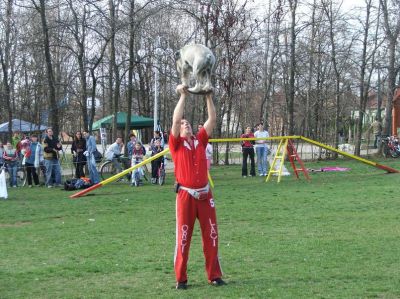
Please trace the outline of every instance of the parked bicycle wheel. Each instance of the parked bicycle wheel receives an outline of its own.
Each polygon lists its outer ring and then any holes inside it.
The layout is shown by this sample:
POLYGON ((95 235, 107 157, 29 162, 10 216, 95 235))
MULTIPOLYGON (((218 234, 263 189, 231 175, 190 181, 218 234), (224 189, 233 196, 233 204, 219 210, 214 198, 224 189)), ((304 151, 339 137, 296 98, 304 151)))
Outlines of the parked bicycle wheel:
POLYGON ((394 148, 389 148, 389 152, 391 157, 396 158, 399 156, 399 152, 394 148))
POLYGON ((135 171, 134 174, 134 182, 133 182, 136 187, 139 187, 140 185, 140 175, 139 171, 135 171))
POLYGON ((26 182, 26 172, 24 168, 18 168, 17 171, 17 185, 20 186, 25 186, 26 182))
POLYGON ((163 166, 161 168, 160 166, 159 172, 159 176, 158 181, 159 185, 163 185, 165 182, 165 170, 163 166))
POLYGON ((143 178, 147 181, 149 181, 148 178, 151 177, 151 173, 149 171, 147 167, 147 164, 146 164, 142 166, 143 174, 143 178))
POLYGON ((112 161, 107 161, 101 165, 100 169, 100 173, 102 180, 108 179, 109 178, 113 176, 118 173, 117 172, 116 169, 112 161))
MULTIPOLYGON (((16 176, 17 182, 17 186, 21 187, 25 185, 26 181, 26 172, 24 168, 18 166, 16 176)), ((5 175, 7 183, 7 185, 10 179, 10 175, 8 170, 7 167, 3 167, 3 168, 5 171, 5 175)))

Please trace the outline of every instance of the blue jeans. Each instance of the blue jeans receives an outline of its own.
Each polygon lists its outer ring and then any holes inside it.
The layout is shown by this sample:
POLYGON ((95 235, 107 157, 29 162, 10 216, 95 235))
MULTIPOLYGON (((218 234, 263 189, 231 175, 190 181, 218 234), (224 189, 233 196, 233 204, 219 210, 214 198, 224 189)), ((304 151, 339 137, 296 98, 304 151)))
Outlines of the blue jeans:
POLYGON ((267 150, 266 146, 262 147, 256 147, 257 163, 259 175, 266 175, 267 171, 267 150))
POLYGON ((112 162, 117 172, 118 173, 122 172, 122 166, 118 159, 119 158, 114 158, 113 157, 112 162))
POLYGON ((7 163, 7 169, 9 173, 9 179, 10 187, 17 186, 17 172, 18 166, 17 162, 12 162, 14 163, 7 163))
POLYGON ((88 160, 87 163, 89 172, 89 176, 92 183, 95 184, 99 183, 100 182, 100 178, 97 170, 96 165, 95 159, 93 154, 89 154, 88 160))
POLYGON ((54 179, 55 179, 54 183, 57 185, 61 185, 61 168, 60 163, 58 159, 44 159, 44 164, 46 168, 46 186, 50 186, 53 185, 53 181, 52 174, 54 174, 54 179))

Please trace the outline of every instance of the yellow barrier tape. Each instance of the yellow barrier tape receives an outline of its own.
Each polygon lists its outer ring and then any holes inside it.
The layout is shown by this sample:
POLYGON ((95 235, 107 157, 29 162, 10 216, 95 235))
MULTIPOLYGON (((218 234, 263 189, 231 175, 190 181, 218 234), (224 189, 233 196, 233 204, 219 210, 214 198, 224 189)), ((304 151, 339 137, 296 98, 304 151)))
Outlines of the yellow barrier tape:
POLYGON ((371 161, 360 157, 358 156, 353 155, 346 152, 341 151, 335 148, 321 143, 305 137, 301 136, 301 140, 303 140, 307 142, 318 146, 326 149, 340 154, 340 155, 355 159, 359 161, 372 166, 376 166, 378 164, 376 163, 371 161))
POLYGON ((208 173, 208 178, 211 188, 214 188, 214 183, 211 176, 209 172, 208 173))
POLYGON ((246 141, 267 140, 272 140, 291 139, 301 139, 302 137, 303 136, 299 136, 295 135, 296 136, 279 136, 275 137, 253 138, 231 138, 213 139, 209 139, 210 144, 211 143, 224 142, 231 142, 246 141))

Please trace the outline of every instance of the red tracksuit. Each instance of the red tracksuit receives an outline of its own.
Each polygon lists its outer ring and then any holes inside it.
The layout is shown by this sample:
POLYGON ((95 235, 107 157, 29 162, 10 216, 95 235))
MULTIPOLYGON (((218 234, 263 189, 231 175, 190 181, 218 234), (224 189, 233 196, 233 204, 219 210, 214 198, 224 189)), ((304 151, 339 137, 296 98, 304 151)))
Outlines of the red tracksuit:
MULTIPOLYGON (((206 200, 197 200, 184 190, 180 189, 176 198, 176 243, 174 265, 177 282, 187 281, 187 264, 193 228, 196 219, 198 217, 202 233, 203 249, 205 259, 205 266, 209 281, 222 277, 222 272, 218 257, 218 233, 215 208, 211 189, 206 200)), ((170 136, 169 140, 169 147, 175 166, 175 174, 177 182, 184 187, 197 189, 205 187, 208 183, 207 166, 205 151, 208 141, 208 135, 203 127, 199 132, 196 137, 192 137, 191 143, 186 138, 170 136)))

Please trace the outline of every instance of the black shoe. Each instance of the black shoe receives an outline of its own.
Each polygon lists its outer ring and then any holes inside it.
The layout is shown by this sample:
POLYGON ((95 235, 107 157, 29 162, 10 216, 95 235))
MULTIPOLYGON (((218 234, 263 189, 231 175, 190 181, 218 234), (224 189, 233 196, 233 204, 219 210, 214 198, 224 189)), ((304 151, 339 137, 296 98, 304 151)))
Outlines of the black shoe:
POLYGON ((220 278, 216 278, 218 279, 211 280, 209 283, 210 285, 215 286, 221 286, 226 285, 226 282, 220 278))
POLYGON ((182 281, 184 282, 177 282, 176 287, 177 290, 186 290, 187 288, 187 281, 182 281))

